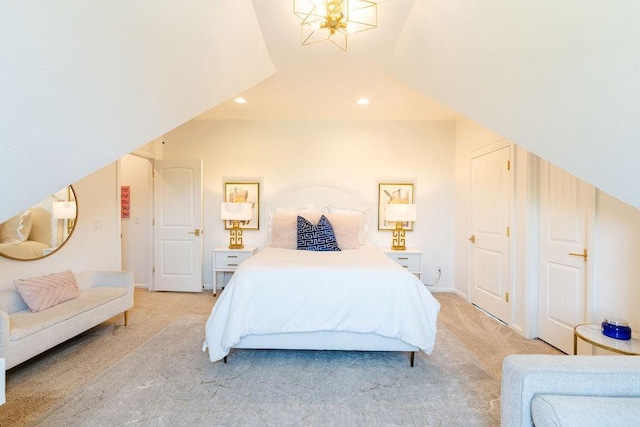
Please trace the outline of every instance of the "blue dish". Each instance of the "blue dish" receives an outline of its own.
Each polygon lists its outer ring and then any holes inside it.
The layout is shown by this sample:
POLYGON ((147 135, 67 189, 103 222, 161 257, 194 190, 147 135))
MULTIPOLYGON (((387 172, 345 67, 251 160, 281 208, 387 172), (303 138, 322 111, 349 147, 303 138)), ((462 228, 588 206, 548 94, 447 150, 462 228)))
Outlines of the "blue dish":
POLYGON ((602 333, 606 336, 616 339, 623 340, 631 340, 631 329, 626 321, 622 319, 614 318, 605 318, 601 326, 602 333))

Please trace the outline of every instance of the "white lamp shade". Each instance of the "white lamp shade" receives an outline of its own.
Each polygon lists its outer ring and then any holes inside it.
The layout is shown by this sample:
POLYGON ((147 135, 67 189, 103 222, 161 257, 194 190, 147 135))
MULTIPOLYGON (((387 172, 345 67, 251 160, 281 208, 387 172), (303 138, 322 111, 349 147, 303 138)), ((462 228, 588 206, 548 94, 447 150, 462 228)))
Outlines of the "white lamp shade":
POLYGON ((223 202, 221 205, 221 219, 224 220, 241 221, 248 220, 252 219, 253 213, 253 203, 229 203, 223 202))
POLYGON ((63 201, 61 202, 53 202, 53 215, 55 219, 76 219, 76 203, 71 201, 63 201))
POLYGON ((389 222, 415 222, 417 215, 417 205, 413 204, 386 204, 385 207, 385 220, 389 222))

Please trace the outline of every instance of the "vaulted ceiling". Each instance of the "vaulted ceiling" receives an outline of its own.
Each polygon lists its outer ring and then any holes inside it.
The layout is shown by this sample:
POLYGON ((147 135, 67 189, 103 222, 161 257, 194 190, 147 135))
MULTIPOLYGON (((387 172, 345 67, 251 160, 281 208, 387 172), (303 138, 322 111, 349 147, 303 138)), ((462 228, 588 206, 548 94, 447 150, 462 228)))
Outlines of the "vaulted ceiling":
POLYGON ((277 72, 257 85, 241 93, 250 102, 240 107, 229 100, 201 115, 200 119, 251 118, 403 119, 454 119, 461 116, 469 118, 634 206, 640 207, 640 172, 635 165, 640 158, 640 124, 637 120, 640 102, 640 2, 629 0, 606 4, 598 0, 583 0, 578 5, 548 0, 391 0, 378 2, 379 28, 351 36, 346 54, 329 43, 301 47, 299 21, 292 12, 292 2, 275 0, 253 0, 266 45, 277 72), (361 95, 370 98, 371 104, 363 108, 354 103, 361 95))
POLYGON ((247 99, 247 104, 239 106, 230 99, 201 115, 197 119, 267 119, 388 120, 438 120, 455 119, 459 115, 435 100, 397 80, 388 74, 394 48, 412 8, 413 0, 383 0, 377 2, 378 28, 351 35, 348 40, 348 51, 344 52, 328 41, 302 46, 301 21, 293 12, 293 0, 254 0, 255 11, 268 52, 277 72, 255 86, 237 94, 247 99), (370 100, 370 104, 362 107, 355 102, 363 96, 370 100))
POLYGON ((6 0, 0 18, 0 47, 3 51, 0 108, 0 182, 5 196, 0 209, 1 220, 70 182, 75 181, 192 118, 453 119, 460 113, 638 208, 640 204, 640 171, 635 164, 640 157, 640 127, 636 116, 640 108, 640 5, 636 0, 563 2, 552 0, 380 0, 378 28, 352 36, 346 54, 328 44, 300 47, 298 23, 289 0, 143 0, 26 2, 22 0, 6 0), (241 94, 249 100, 242 110, 227 100, 241 94), (354 103, 362 95, 372 99, 364 109, 354 103))

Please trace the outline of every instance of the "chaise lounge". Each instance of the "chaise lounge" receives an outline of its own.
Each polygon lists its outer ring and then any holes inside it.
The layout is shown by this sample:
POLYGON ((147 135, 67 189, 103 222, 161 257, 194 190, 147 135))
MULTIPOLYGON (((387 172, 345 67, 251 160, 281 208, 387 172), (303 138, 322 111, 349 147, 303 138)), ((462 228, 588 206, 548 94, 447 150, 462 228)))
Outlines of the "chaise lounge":
POLYGON ((127 324, 127 311, 133 307, 134 273, 117 271, 75 273, 79 296, 37 312, 31 310, 17 289, 7 289, 0 291, 0 358, 4 358, 6 362, 5 369, 9 369, 77 335, 117 315, 124 313, 124 323, 127 324))

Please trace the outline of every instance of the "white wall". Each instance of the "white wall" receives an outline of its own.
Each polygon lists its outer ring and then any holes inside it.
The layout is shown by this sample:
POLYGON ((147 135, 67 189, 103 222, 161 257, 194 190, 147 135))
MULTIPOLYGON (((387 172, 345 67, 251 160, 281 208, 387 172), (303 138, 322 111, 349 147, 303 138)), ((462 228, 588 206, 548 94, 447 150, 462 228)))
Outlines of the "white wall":
POLYGON ((152 183, 152 166, 150 160, 139 156, 127 155, 120 160, 120 186, 130 186, 130 218, 121 218, 122 240, 122 269, 134 273, 136 286, 148 287, 150 283, 150 244, 151 240, 153 212, 152 199, 153 190, 152 183))
POLYGON ((594 318, 589 320, 599 324, 607 316, 621 317, 627 320, 634 329, 640 330, 640 211, 616 199, 602 191, 598 191, 596 203, 596 239, 595 243, 596 251, 593 258, 596 262, 595 272, 595 299, 597 303, 594 312, 594 318))
MULTIPOLYGON (((451 121, 216 121, 194 120, 165 135, 164 159, 189 158, 200 158, 204 159, 205 211, 205 283, 212 284, 210 251, 213 247, 228 244, 228 235, 219 219, 219 204, 222 200, 223 179, 260 178, 263 202, 284 187, 304 181, 319 180, 339 182, 354 189, 371 202, 376 213, 378 183, 390 181, 415 181, 415 200, 418 205, 418 218, 413 232, 407 233, 407 245, 416 246, 424 251, 424 282, 433 283, 438 266, 442 268, 441 289, 451 290, 453 286, 454 170, 455 123, 451 121)), ((266 240, 266 226, 263 220, 259 231, 244 231, 245 244, 263 245, 266 240)), ((384 247, 390 246, 391 233, 375 231, 372 243, 384 247)))
POLYGON ((120 270, 119 207, 117 203, 118 196, 116 186, 117 169, 115 162, 99 170, 76 183, 72 184, 76 193, 78 206, 78 217, 75 230, 67 243, 57 252, 41 260, 27 261, 17 261, 0 257, 0 288, 14 288, 13 280, 58 272, 67 269, 74 271, 105 270, 120 270))
POLYGON ((406 84, 599 188, 636 207, 640 207, 640 170, 636 167, 640 154, 640 129, 637 118, 640 108, 640 56, 638 52, 640 41, 637 18, 640 14, 640 4, 637 0, 561 2, 554 0, 415 0, 390 64, 391 74, 406 84))
POLYGON ((81 0, 50 0, 45 2, 4 0, 0 17, 0 50, 2 54, 2 77, 0 81, 0 187, 4 202, 0 206, 0 222, 57 190, 76 181, 262 80, 274 72, 255 14, 251 0, 184 1, 178 0, 99 1, 81 0))

